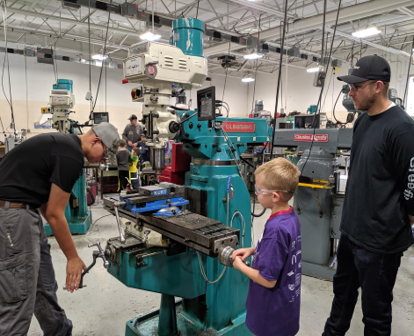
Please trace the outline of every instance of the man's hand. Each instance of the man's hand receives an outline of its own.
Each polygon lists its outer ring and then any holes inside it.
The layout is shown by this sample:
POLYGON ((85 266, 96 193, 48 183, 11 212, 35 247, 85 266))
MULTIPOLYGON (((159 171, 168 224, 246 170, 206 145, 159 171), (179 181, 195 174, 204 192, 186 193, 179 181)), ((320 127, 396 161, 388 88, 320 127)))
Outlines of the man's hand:
POLYGON ((132 147, 137 147, 137 144, 139 143, 134 143, 133 142, 132 147))
POLYGON ((410 215, 409 216, 409 220, 411 225, 413 226, 414 224, 414 216, 410 215))
POLYGON ((237 257, 240 257, 243 261, 253 254, 254 254, 255 250, 254 246, 250 248, 244 248, 233 251, 232 256, 233 260, 235 261, 237 257))
POLYGON ((128 146, 132 147, 133 145, 134 144, 130 141, 128 141, 128 146))
POLYGON ((82 270, 85 270, 87 268, 86 266, 80 257, 75 257, 70 259, 69 259, 67 263, 66 274, 67 274, 66 279, 66 286, 68 291, 73 292, 73 291, 78 289, 79 287, 80 282, 81 278, 82 270))
POLYGON ((42 214, 48 222, 59 245, 62 251, 65 255, 68 261, 67 266, 67 272, 66 283, 69 291, 73 292, 73 289, 78 287, 80 280, 81 271, 86 268, 85 265, 78 255, 75 247, 73 241, 64 213, 70 197, 70 193, 65 192, 58 186, 52 183, 51 189, 48 202, 40 207, 41 212, 42 214))
POLYGON ((235 259, 234 257, 233 266, 235 269, 240 271, 243 267, 247 267, 244 263, 241 257, 239 256, 238 255, 235 259))

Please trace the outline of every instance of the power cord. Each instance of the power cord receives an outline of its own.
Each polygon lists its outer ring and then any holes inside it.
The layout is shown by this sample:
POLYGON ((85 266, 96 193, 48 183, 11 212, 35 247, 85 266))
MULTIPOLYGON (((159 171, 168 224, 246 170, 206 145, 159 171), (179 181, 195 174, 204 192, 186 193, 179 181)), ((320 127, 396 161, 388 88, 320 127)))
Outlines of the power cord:
MULTIPOLYGON (((94 104, 90 113, 89 121, 90 120, 92 120, 92 114, 94 111, 97 101, 99 93, 101 80, 102 76, 102 72, 104 67, 105 59, 103 59, 99 77, 96 95, 94 104)), ((103 52, 102 54, 104 58, 106 54, 106 49, 108 36, 109 24, 111 12, 109 10, 108 12, 108 16, 106 34, 104 44, 103 52)), ((110 7, 112 4, 112 0, 110 0, 110 7)))
MULTIPOLYGON (((301 172, 300 181, 305 167, 310 157, 314 142, 315 138, 316 130, 316 115, 320 114, 321 105, 322 101, 322 97, 325 84, 325 81, 323 81, 318 101, 317 106, 317 112, 314 114, 312 122, 313 130, 313 134, 311 144, 308 155, 304 164, 302 167, 301 172)), ((330 63, 327 67, 332 64, 331 59, 333 47, 334 39, 335 41, 336 32, 342 0, 339 0, 334 30, 331 42, 330 50, 328 60, 330 63)), ((323 61, 324 59, 324 39, 326 12, 326 4, 327 0, 324 0, 323 26, 322 45, 322 51, 321 55, 323 61)))
MULTIPOLYGON (((2 73, 1 78, 2 89, 4 96, 10 107, 11 113, 11 122, 13 127, 14 133, 15 135, 16 133, 13 104, 12 95, 12 90, 10 74, 8 54, 8 50, 7 45, 8 45, 7 30, 7 9, 6 2, 5 0, 2 2, 3 10, 3 23, 5 42, 5 51, 3 61, 2 73), (8 98, 5 92, 4 83, 4 72, 6 63, 7 61, 7 67, 9 87, 9 91, 10 101, 8 98)), ((5 133, 4 130, 4 125, 3 128, 3 133, 5 133)))
POLYGON ((203 266, 202 263, 201 257, 199 252, 197 251, 196 251, 198 259, 200 270, 203 277, 207 284, 213 284, 219 281, 223 276, 227 268, 225 265, 221 273, 217 279, 213 281, 211 281, 208 279, 203 266))

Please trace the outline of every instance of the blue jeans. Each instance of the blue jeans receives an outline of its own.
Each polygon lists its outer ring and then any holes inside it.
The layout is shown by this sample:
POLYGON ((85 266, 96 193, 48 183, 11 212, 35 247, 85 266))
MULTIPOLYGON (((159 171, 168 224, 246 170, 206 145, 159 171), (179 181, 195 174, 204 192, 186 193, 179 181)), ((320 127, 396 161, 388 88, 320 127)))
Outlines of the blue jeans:
POLYGON ((333 290, 335 295, 333 301, 330 316, 327 320, 322 336, 343 336, 349 329, 353 313, 359 294, 359 288, 362 288, 362 305, 364 329, 364 336, 391 336, 392 309, 391 305, 393 298, 393 289, 403 253, 387 254, 383 254, 371 252, 353 243, 349 238, 342 234, 339 243, 337 256, 338 264, 337 271, 333 280, 333 290))

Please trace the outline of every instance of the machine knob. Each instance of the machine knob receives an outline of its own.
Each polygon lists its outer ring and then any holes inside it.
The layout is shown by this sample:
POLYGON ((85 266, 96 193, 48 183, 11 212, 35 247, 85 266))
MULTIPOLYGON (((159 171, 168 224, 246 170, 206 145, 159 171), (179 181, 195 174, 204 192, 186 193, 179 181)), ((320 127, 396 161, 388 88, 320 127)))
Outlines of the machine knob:
MULTIPOLYGON (((234 250, 232 247, 228 246, 225 247, 220 249, 218 253, 219 262, 225 266, 228 267, 233 267, 233 263, 234 261, 232 257, 232 254, 234 250)), ((248 266, 250 267, 250 262, 245 260, 244 263, 248 266)))

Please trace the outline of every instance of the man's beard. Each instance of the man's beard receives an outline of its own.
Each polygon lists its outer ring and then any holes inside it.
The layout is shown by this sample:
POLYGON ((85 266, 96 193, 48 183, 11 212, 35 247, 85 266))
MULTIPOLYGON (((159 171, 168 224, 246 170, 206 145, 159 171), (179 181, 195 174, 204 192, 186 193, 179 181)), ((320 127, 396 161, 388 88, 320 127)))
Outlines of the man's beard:
POLYGON ((366 111, 370 109, 374 104, 377 98, 377 94, 375 93, 374 93, 370 96, 363 99, 365 100, 358 100, 356 103, 354 100, 354 105, 357 110, 362 111, 366 111))

